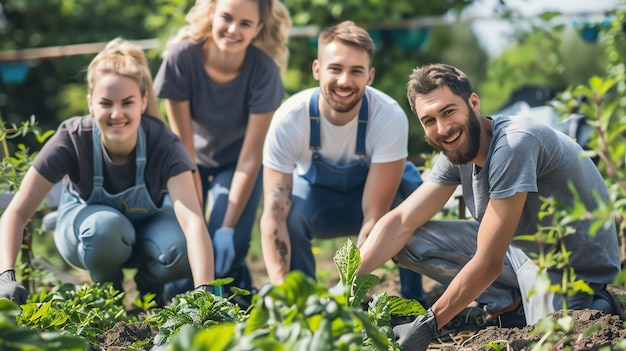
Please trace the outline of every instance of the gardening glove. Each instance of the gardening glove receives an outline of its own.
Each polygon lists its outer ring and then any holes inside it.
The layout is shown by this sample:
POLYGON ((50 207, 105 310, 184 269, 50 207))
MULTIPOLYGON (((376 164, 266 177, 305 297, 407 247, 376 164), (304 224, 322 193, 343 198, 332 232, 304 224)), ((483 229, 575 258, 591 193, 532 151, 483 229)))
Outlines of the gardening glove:
POLYGON ((224 277, 229 271, 235 258, 234 233, 234 228, 221 227, 216 231, 213 239, 213 243, 215 255, 215 274, 219 277, 224 277))
POLYGON ((404 351, 425 351, 428 347, 430 343, 437 333, 437 325, 435 317, 431 309, 428 309, 427 314, 419 316, 411 323, 401 324, 393 328, 395 340, 398 344, 402 345, 404 351))
POLYGON ((28 296, 28 293, 24 286, 17 282, 15 276, 14 270, 7 270, 0 274, 0 298, 4 297, 21 305, 25 303, 28 296))
POLYGON ((195 290, 203 291, 209 293, 214 294, 214 290, 212 286, 205 284, 203 284, 195 288, 195 290))

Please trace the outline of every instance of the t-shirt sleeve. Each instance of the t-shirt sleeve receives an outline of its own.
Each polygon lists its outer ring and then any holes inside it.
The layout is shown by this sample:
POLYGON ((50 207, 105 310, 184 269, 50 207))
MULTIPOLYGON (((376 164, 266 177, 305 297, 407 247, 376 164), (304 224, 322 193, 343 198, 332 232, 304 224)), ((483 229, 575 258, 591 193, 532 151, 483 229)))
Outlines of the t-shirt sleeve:
POLYGON ((284 88, 278 66, 266 55, 259 51, 258 54, 258 64, 253 71, 254 75, 252 83, 251 95, 249 101, 249 111, 253 114, 261 114, 275 111, 280 105, 285 95, 284 88))
POLYGON ((160 98, 181 101, 189 100, 191 96, 190 85, 190 76, 192 73, 191 66, 192 60, 190 48, 184 45, 186 42, 179 42, 172 46, 167 55, 165 56, 154 80, 154 84, 155 94, 160 98))
POLYGON ((456 166, 450 162, 444 154, 440 153, 437 157, 435 161, 431 171, 428 177, 429 180, 441 185, 446 186, 455 186, 461 184, 461 179, 460 175, 459 166, 456 166))
POLYGON ((168 156, 165 163, 169 166, 165 170, 164 179, 169 179, 187 171, 194 171, 194 168, 180 140, 176 138, 172 140, 171 147, 167 149, 168 151, 168 156))
POLYGON ((143 117, 150 118, 148 126, 156 133, 150 142, 150 151, 153 162, 150 170, 154 171, 156 167, 159 170, 164 183, 161 185, 165 190, 167 181, 171 178, 187 171, 193 171, 194 167, 180 139, 161 121, 151 117, 143 117))
POLYGON ((303 129, 306 125, 302 123, 297 123, 298 109, 290 109, 288 104, 282 106, 276 111, 269 128, 264 145, 263 152, 263 165, 276 171, 289 174, 294 172, 296 162, 301 152, 300 148, 303 146, 303 137, 306 133, 303 129))
POLYGON ((74 147, 65 121, 63 122, 52 136, 43 146, 33 161, 32 165, 44 178, 52 183, 56 183, 63 179, 69 170, 77 169, 77 157, 74 151, 74 147))
POLYGON ((521 131, 507 133, 498 139, 490 162, 489 175, 489 182, 491 186, 490 193, 490 197, 496 199, 500 199, 509 197, 521 192, 538 192, 537 182, 538 156, 544 154, 541 149, 542 147, 538 140, 531 134, 521 131))
POLYGON ((408 120, 406 115, 399 105, 393 104, 381 112, 382 118, 378 119, 376 124, 371 126, 371 132, 370 137, 372 149, 371 163, 383 163, 392 162, 408 157, 408 120))

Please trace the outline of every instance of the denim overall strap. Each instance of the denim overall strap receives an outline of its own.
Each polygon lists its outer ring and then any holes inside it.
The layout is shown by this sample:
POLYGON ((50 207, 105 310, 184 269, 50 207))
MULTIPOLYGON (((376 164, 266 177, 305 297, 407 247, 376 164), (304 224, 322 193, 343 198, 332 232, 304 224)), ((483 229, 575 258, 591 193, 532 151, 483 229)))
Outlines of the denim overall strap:
MULTIPOLYGON (((92 135, 93 137, 93 153, 94 171, 93 178, 94 188, 101 188, 103 184, 102 157, 102 150, 100 140, 100 130, 94 122, 92 135)), ((144 178, 146 159, 146 155, 145 136, 142 128, 138 127, 138 137, 136 151, 136 175, 135 186, 145 186, 144 182, 145 182, 144 178)))
POLYGON ((357 134, 357 138, 355 154, 363 158, 365 157, 366 153, 366 143, 365 143, 369 112, 368 107, 368 102, 367 98, 365 94, 363 94, 362 103, 359 113, 358 120, 357 134))
POLYGON ((138 129, 138 137, 136 149, 136 177, 135 186, 145 188, 145 178, 146 152, 146 145, 144 132, 140 125, 138 129))
POLYGON ((102 158, 102 154, 100 138, 100 132, 94 120, 93 125, 92 135, 93 143, 93 161, 94 165, 93 174, 93 182, 94 190, 102 188, 103 184, 102 158))
POLYGON ((309 106, 310 130, 310 149, 315 151, 320 149, 321 146, 320 123, 321 118, 320 117, 318 102, 319 102, 320 88, 315 89, 310 99, 309 106))
MULTIPOLYGON (((320 90, 318 87, 313 93, 310 99, 309 106, 310 128, 310 149, 315 150, 319 150, 321 146, 320 118, 319 107, 318 105, 319 101, 320 90)), ((366 143, 365 143, 368 119, 369 112, 368 105, 368 101, 366 96, 364 93, 362 100, 362 104, 359 112, 357 132, 357 138, 355 154, 363 158, 366 154, 366 143)))

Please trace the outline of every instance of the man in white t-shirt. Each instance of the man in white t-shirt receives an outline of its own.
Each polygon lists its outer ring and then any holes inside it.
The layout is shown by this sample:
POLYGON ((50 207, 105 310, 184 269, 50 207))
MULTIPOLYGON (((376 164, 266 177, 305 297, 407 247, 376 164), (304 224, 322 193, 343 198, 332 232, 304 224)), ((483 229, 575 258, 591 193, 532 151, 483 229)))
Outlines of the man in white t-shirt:
MULTIPOLYGON (((271 283, 280 283, 290 270, 299 270, 315 279, 315 262, 311 247, 311 239, 358 235, 357 246, 362 244, 378 219, 406 197, 423 182, 412 162, 407 162, 408 118, 397 102, 389 96, 369 86, 374 79, 374 69, 371 65, 374 44, 367 31, 347 21, 322 31, 318 43, 318 57, 312 64, 313 74, 321 86, 302 91, 289 98, 276 112, 271 123, 263 149, 264 181, 264 210, 261 220, 261 233, 264 259, 271 283)), ((420 275, 412 271, 401 269, 402 296, 425 303, 420 275)))

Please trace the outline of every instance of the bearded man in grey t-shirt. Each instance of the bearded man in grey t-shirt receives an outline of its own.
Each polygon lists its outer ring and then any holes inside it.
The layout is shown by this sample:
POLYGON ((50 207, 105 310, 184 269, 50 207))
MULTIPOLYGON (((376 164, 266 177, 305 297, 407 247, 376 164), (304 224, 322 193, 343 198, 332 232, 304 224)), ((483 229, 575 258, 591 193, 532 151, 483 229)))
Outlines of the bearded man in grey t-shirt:
MULTIPOLYGON (((403 203, 379 220, 361 248, 362 264, 357 274, 369 273, 392 257, 402 266, 427 275, 447 287, 425 316, 419 316, 414 322, 394 327, 397 340, 407 350, 425 350, 441 328, 474 300, 485 309, 487 318, 512 321, 517 327, 526 324, 524 309, 533 309, 521 287, 533 284, 517 270, 516 261, 530 262, 528 256, 539 253, 538 243, 514 239, 518 236, 535 234, 539 226, 551 225, 551 219, 538 217, 543 198, 553 197, 571 206, 575 195, 570 189, 570 183, 588 211, 593 211, 602 202, 609 203, 608 188, 591 159, 582 156, 583 149, 569 137, 545 124, 527 119, 504 116, 492 118, 480 115, 480 100, 466 75, 455 67, 442 64, 436 64, 414 69, 408 84, 408 96, 411 107, 424 129, 427 141, 442 152, 428 179, 403 203), (463 190, 463 197, 475 221, 435 221, 431 219, 446 203, 459 184, 463 190)), ((569 309, 590 308, 623 315, 623 311, 615 299, 606 289, 620 271, 620 258, 615 225, 613 221, 592 234, 590 220, 578 220, 571 224, 573 231, 564 240, 576 278, 586 282, 593 292, 580 291, 566 298, 569 309)), ((563 271, 554 267, 547 269, 553 284, 561 284, 563 271)), ((563 308, 562 296, 554 293, 551 309, 563 308)))

